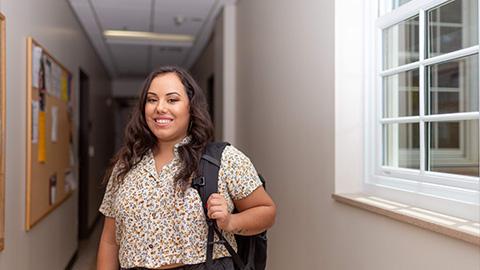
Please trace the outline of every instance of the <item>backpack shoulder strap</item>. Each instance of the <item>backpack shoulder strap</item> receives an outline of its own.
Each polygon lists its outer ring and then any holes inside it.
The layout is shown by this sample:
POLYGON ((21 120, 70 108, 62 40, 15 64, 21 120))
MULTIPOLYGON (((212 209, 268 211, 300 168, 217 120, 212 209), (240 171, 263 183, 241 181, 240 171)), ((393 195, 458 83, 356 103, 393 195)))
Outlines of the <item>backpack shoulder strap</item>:
POLYGON ((192 187, 197 190, 202 201, 202 205, 208 226, 207 247, 206 261, 207 269, 212 269, 213 259, 214 231, 214 221, 210 220, 207 215, 207 209, 206 205, 208 199, 212 193, 216 193, 218 189, 218 173, 220 168, 221 158, 224 149, 229 143, 208 143, 201 158, 199 166, 199 176, 192 180, 192 187))
POLYGON ((207 269, 212 269, 213 259, 213 245, 217 243, 223 244, 231 255, 234 262, 242 269, 246 268, 238 255, 222 234, 218 229, 214 220, 210 220, 207 216, 207 211, 206 204, 209 197, 212 193, 216 193, 218 190, 218 173, 220 168, 222 153, 226 146, 231 145, 227 142, 218 142, 216 143, 211 143, 207 144, 199 164, 199 176, 192 180, 192 185, 198 192, 202 201, 202 204, 207 222, 208 227, 207 246, 206 263, 207 269), (214 233, 219 239, 218 243, 214 241, 214 233))
POLYGON ((192 180, 192 186, 198 191, 201 198, 205 214, 207 213, 206 204, 208 199, 211 194, 217 192, 218 184, 218 174, 220 167, 221 158, 224 148, 230 143, 223 142, 221 143, 209 143, 206 147, 200 161, 199 168, 199 173, 198 177, 192 180))

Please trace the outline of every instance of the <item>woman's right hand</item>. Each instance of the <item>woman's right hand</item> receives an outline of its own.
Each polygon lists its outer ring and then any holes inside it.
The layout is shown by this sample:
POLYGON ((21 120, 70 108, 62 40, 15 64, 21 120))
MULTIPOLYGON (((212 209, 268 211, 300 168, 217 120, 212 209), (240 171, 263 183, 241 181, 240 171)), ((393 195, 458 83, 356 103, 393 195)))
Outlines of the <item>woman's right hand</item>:
POLYGON ((225 198, 221 194, 217 193, 212 193, 207 201, 207 216, 211 219, 216 220, 217 226, 221 229, 225 231, 230 232, 234 229, 231 225, 232 215, 228 210, 227 202, 225 198))

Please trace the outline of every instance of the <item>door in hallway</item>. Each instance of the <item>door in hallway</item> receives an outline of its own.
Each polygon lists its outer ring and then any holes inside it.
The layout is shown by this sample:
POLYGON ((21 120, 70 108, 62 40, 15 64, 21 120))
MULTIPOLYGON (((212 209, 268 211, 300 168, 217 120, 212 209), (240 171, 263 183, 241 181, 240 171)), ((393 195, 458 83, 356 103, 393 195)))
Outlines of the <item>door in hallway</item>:
POLYGON ((79 72, 79 83, 80 105, 79 150, 78 148, 79 158, 79 198, 78 221, 79 219, 78 233, 79 239, 87 238, 89 234, 88 221, 88 206, 89 172, 89 141, 91 126, 91 122, 89 116, 89 78, 87 74, 80 69, 79 72))
POLYGON ((207 100, 209 111, 210 116, 213 124, 215 124, 215 101, 214 96, 215 94, 214 89, 215 83, 214 74, 210 75, 207 81, 207 93, 206 91, 207 100))

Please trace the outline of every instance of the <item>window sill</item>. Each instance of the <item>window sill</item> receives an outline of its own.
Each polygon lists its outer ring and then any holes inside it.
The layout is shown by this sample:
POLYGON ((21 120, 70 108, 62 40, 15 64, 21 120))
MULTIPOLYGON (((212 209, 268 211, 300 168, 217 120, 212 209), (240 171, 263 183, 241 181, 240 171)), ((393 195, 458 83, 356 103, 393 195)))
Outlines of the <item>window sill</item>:
POLYGON ((472 221, 438 213, 405 204, 383 199, 372 195, 361 193, 353 194, 332 194, 332 198, 338 202, 344 203, 356 207, 378 214, 428 230, 471 243, 480 247, 480 224, 472 221))

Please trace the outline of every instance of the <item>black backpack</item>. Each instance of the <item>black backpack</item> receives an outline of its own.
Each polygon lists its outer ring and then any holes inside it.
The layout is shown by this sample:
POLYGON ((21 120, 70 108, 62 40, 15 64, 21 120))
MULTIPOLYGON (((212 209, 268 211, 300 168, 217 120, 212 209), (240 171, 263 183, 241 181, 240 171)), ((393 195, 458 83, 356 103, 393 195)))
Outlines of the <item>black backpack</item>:
MULTIPOLYGON (((235 235, 238 249, 238 254, 232 247, 224 237, 217 227, 215 220, 211 220, 207 218, 208 230, 206 262, 207 269, 212 269, 213 244, 223 244, 232 257, 236 270, 264 270, 266 266, 267 252, 267 240, 266 231, 254 236, 247 236, 235 235), (214 242, 214 233, 218 236, 219 241, 214 242)), ((192 185, 199 193, 202 200, 205 216, 207 217, 207 211, 206 204, 207 200, 211 194, 217 192, 217 185, 221 156, 224 149, 229 143, 224 142, 220 143, 209 143, 206 147, 201 159, 199 168, 200 176, 192 180, 192 185)), ((264 187, 265 182, 262 176, 259 176, 264 187)))

